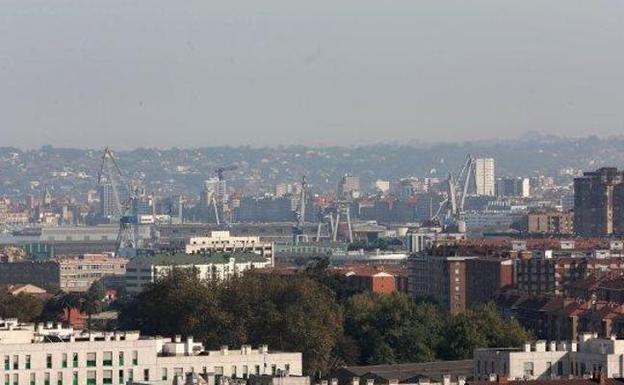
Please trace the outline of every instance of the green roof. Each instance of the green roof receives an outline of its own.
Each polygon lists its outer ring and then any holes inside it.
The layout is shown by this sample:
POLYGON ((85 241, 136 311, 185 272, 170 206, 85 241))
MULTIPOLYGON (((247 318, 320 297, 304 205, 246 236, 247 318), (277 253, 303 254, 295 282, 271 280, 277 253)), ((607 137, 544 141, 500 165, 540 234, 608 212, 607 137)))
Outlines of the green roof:
POLYGON ((155 265, 194 265, 217 264, 228 263, 230 258, 234 258, 236 263, 259 262, 266 262, 269 258, 253 253, 240 253, 217 253, 195 254, 178 253, 172 254, 157 254, 153 256, 143 256, 134 258, 135 261, 140 262, 146 262, 155 265))

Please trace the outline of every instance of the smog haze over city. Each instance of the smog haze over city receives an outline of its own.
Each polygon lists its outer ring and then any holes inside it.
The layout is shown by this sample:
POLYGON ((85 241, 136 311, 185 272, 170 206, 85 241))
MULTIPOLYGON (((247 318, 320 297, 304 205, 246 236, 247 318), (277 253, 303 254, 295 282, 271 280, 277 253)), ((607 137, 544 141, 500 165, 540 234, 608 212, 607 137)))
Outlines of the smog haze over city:
POLYGON ((274 146, 283 144, 344 145, 417 141, 428 142, 516 138, 530 131, 566 136, 613 135, 623 132, 624 72, 624 3, 617 1, 433 1, 288 1, 284 0, 232 2, 150 0, 91 2, 77 0, 35 1, 6 0, 0 6, 0 71, 3 144, 26 149, 46 145, 85 148, 190 147, 224 145, 274 146))
POLYGON ((0 5, 0 351, 0 377, 4 385, 624 385, 624 1, 379 0, 99 0, 1 0, 0 5))

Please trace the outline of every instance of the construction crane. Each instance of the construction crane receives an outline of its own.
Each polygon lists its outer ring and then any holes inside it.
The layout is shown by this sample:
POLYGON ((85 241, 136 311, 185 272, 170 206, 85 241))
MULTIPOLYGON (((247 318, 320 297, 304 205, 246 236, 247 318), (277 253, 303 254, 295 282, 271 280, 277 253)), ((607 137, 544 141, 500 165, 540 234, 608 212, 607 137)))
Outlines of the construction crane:
POLYGON ((306 194, 307 186, 306 177, 303 175, 301 183, 301 190, 299 200, 299 206, 296 212, 296 218, 297 220, 295 225, 293 228, 293 240, 295 244, 308 241, 307 235, 304 234, 305 228, 305 218, 306 194))
POLYGON ((456 177, 450 172, 449 173, 446 181, 447 187, 447 198, 441 202, 439 207, 432 220, 448 225, 456 223, 464 211, 465 203, 470 183, 475 178, 475 162, 473 157, 469 154, 466 159, 456 177), (444 218, 440 217, 444 212, 444 218))
POLYGON ((136 197, 136 190, 132 189, 127 180, 126 176, 120 168, 112 151, 108 146, 102 152, 100 167, 97 178, 99 187, 105 184, 110 185, 112 191, 113 203, 113 208, 111 218, 111 222, 119 221, 119 229, 116 242, 116 249, 117 255, 122 250, 129 248, 137 248, 139 239, 137 214, 133 211, 133 207, 132 203, 136 197), (123 200, 121 194, 122 190, 126 193, 123 200))
POLYGON ((215 219, 217 226, 221 226, 221 218, 227 225, 230 221, 229 208, 227 207, 227 203, 224 198, 224 196, 226 194, 225 177, 223 173, 239 169, 237 165, 230 165, 228 166, 221 166, 216 168, 214 172, 217 176, 218 183, 216 185, 214 190, 211 194, 208 204, 213 208, 215 219), (222 219, 219 211, 224 215, 222 219))

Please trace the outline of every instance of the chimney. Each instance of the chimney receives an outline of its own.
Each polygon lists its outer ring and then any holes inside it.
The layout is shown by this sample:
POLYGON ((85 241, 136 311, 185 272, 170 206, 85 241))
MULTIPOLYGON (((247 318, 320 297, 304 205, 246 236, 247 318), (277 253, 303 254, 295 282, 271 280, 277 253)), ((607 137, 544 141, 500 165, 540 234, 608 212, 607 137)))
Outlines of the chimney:
POLYGON ((497 375, 493 373, 492 372, 489 376, 489 382, 497 382, 497 375))
POLYGON ((557 351, 556 345, 556 341, 550 341, 549 344, 549 349, 552 353, 553 352, 557 351))
POLYGON ((337 378, 331 378, 331 382, 330 380, 331 385, 338 385, 338 381, 337 378))
POLYGON ((464 385, 466 384, 466 380, 465 376, 458 376, 457 383, 459 385, 464 385))
POLYGON ((175 343, 180 343, 182 342, 182 338, 181 335, 175 335, 174 340, 175 343))
POLYGON ((442 384, 445 385, 450 385, 451 383, 451 376, 447 374, 442 376, 442 384))
POLYGON ((351 385, 360 385, 360 381, 359 377, 353 377, 351 383, 351 385))
POLYGON ((578 348, 578 343, 575 341, 571 341, 570 346, 570 351, 573 352, 577 352, 578 348))
POLYGON ((227 345, 222 345, 220 350, 222 355, 228 355, 229 351, 228 351, 229 349, 227 345))
POLYGON ((535 346, 535 351, 538 352, 545 352, 546 350, 546 342, 542 340, 538 340, 540 341, 536 341, 535 346))
POLYGON ((524 352, 531 352, 531 344, 530 342, 526 342, 524 345, 524 352))

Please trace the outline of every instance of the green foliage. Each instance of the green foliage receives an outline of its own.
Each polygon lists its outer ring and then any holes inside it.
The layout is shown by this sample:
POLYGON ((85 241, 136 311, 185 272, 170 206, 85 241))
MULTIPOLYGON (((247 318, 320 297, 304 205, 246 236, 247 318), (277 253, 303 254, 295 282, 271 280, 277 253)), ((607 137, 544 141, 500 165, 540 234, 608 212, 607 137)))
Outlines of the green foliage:
POLYGON ((138 296, 122 310, 120 321, 124 327, 138 328, 146 334, 191 335, 205 343, 208 348, 217 348, 221 345, 237 346, 246 343, 255 345, 267 344, 274 349, 303 352, 304 370, 309 374, 328 371, 333 358, 332 354, 342 334, 342 312, 331 291, 305 276, 292 281, 285 281, 273 276, 261 277, 251 274, 219 283, 208 283, 198 278, 193 270, 173 269, 169 275, 159 280, 138 296))
POLYGON ((531 336, 514 321, 502 321, 492 305, 453 316, 441 310, 437 305, 423 301, 416 302, 404 294, 349 293, 344 282, 327 271, 325 262, 321 260, 294 279, 284 279, 276 275, 249 274, 218 283, 211 283, 198 278, 196 271, 187 269, 174 269, 136 297, 121 306, 120 327, 141 330, 144 334, 159 335, 191 335, 200 340, 211 350, 225 344, 230 346, 267 344, 273 349, 303 352, 304 372, 310 375, 324 375, 329 370, 340 365, 380 364, 470 358, 475 348, 500 346, 504 347, 519 346, 531 336))
POLYGON ((347 302, 345 312, 345 331, 357 341, 360 349, 360 362, 365 364, 415 362, 429 361, 435 359, 435 352, 443 322, 441 315, 437 308, 429 304, 416 305, 407 295, 396 293, 389 295, 367 294, 356 295, 347 302))
POLYGON ((43 310, 45 301, 39 298, 29 294, 21 293, 17 295, 12 295, 7 292, 0 292, 0 318, 17 318, 21 321, 30 322, 38 320, 43 310))

